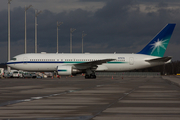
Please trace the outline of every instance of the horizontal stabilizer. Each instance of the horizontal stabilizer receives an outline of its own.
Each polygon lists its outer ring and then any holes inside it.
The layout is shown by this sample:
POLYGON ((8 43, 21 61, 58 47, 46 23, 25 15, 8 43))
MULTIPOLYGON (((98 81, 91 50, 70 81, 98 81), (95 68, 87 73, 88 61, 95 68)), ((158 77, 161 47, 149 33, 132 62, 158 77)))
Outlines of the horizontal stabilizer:
POLYGON ((167 57, 163 57, 149 60, 144 60, 147 62, 167 62, 173 58, 170 56, 167 57))

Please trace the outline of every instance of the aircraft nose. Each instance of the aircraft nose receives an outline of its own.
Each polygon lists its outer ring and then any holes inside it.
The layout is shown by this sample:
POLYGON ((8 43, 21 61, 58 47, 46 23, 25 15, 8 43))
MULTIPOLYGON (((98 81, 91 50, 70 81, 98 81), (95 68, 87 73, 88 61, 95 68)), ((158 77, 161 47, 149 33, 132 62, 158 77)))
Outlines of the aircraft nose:
POLYGON ((7 61, 6 65, 9 66, 10 66, 9 61, 7 61))
POLYGON ((7 61, 6 65, 10 67, 11 67, 12 63, 11 65, 11 61, 7 61))

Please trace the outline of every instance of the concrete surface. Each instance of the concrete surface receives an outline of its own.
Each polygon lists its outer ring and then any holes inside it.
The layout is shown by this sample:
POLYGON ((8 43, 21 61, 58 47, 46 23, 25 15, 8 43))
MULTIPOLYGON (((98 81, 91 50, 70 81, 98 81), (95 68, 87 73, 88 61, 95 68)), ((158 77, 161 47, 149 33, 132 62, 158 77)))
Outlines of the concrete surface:
POLYGON ((79 76, 79 77, 56 79, 0 79, 0 119, 7 120, 40 120, 38 119, 47 120, 114 120, 179 120, 180 116, 180 86, 175 83, 180 81, 179 77, 175 76, 167 77, 169 76, 157 77, 136 77, 128 78, 124 77, 123 79, 120 77, 110 78, 100 77, 96 79, 85 79, 79 76))

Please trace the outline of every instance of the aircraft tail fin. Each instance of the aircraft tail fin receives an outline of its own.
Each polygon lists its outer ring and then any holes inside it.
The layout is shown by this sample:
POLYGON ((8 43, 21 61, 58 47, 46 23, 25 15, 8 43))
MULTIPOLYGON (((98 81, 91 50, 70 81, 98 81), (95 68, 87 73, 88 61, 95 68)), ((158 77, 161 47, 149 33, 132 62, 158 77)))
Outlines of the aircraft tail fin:
POLYGON ((144 54, 153 56, 162 57, 163 57, 167 47, 172 34, 176 24, 172 24, 170 23, 166 25, 152 40, 139 52, 136 54, 144 54))

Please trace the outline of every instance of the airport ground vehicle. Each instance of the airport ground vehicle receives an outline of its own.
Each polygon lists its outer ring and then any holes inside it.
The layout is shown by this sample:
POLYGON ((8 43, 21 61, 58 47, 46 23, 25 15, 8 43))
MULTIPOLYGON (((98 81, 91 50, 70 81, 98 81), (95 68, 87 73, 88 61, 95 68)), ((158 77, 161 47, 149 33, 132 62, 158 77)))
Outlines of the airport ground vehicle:
POLYGON ((12 72, 4 71, 4 73, 3 77, 8 78, 12 78, 13 77, 13 73, 12 72))
POLYGON ((21 71, 13 71, 12 76, 14 78, 22 78, 23 76, 23 72, 21 71))
POLYGON ((23 71, 18 71, 19 73, 19 77, 22 78, 23 76, 23 71))
POLYGON ((35 73, 25 72, 23 74, 23 78, 36 78, 36 74, 35 73))
POLYGON ((31 78, 31 74, 28 72, 24 72, 23 74, 23 78, 31 78))
POLYGON ((0 76, 3 76, 4 74, 4 68, 0 68, 0 76))
POLYGON ((13 78, 19 78, 19 72, 18 71, 14 71, 13 74, 13 78))

